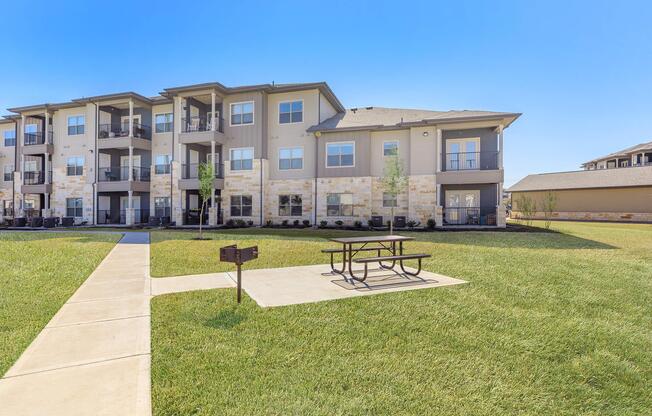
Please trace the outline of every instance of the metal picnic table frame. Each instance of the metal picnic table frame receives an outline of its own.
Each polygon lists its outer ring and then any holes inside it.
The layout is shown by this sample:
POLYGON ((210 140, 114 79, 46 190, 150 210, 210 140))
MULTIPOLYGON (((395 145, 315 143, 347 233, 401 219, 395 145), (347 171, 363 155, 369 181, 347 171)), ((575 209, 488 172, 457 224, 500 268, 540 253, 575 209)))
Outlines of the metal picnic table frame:
MULTIPOLYGON (((334 238, 328 240, 342 245, 342 269, 335 268, 333 252, 331 250, 331 268, 334 273, 343 274, 347 271, 347 264, 350 276, 354 279, 361 282, 365 280, 367 276, 367 270, 365 265, 365 275, 361 278, 355 276, 353 269, 353 259, 361 251, 377 251, 379 259, 385 257, 380 255, 381 251, 389 251, 390 257, 397 256, 403 256, 403 242, 415 240, 411 237, 395 235, 387 235, 385 236, 372 236, 356 237, 334 238), (369 247, 370 244, 374 244, 377 246, 369 247), (354 245, 361 245, 355 248, 354 245)), ((387 270, 394 270, 397 259, 391 259, 391 266, 387 266, 383 264, 383 260, 378 261, 380 268, 387 270)), ((402 271, 406 274, 413 276, 419 275, 420 269, 415 273, 408 272, 403 265, 403 259, 398 259, 402 271)), ((373 261, 374 257, 370 257, 368 261, 373 261)))

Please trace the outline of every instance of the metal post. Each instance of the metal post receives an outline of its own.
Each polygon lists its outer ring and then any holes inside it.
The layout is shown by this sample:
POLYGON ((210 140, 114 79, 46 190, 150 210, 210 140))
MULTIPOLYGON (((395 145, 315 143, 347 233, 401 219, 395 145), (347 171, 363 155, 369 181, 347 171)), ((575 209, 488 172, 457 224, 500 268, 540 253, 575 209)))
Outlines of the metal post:
POLYGON ((241 302, 241 265, 239 262, 237 265, 237 303, 240 304, 241 302))

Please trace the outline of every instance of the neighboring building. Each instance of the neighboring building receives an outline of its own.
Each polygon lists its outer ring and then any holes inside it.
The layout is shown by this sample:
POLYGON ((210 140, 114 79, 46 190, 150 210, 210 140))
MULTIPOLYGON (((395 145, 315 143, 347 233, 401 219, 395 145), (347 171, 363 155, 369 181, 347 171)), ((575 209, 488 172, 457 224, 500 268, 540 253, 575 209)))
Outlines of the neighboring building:
POLYGON ((45 104, 10 109, 14 114, 0 121, 0 167, 4 174, 0 183, 1 216, 71 216, 91 224, 131 224, 147 222, 150 216, 166 217, 180 225, 198 223, 200 202, 197 166, 205 161, 215 165, 214 191, 205 220, 211 226, 236 218, 257 224, 299 220, 354 223, 378 215, 388 219, 391 205, 396 204, 395 214, 425 223, 431 217, 439 225, 504 225, 504 207, 499 203, 503 180, 503 131, 521 114, 478 111, 430 111, 371 107, 345 110, 326 82, 232 87, 211 83, 165 89, 158 97, 145 97, 132 92, 82 98, 59 104, 45 104), (395 199, 383 194, 380 181, 387 156, 398 154, 409 177, 409 188, 395 199))
POLYGON ((545 214, 542 210, 544 198, 552 191, 556 201, 555 208, 552 214, 552 218, 571 220, 652 222, 652 142, 632 147, 582 164, 585 170, 577 171, 529 175, 508 189, 511 193, 512 207, 511 217, 523 217, 523 213, 519 210, 519 201, 524 197, 530 198, 538 208, 533 217, 537 219, 543 219, 545 214))

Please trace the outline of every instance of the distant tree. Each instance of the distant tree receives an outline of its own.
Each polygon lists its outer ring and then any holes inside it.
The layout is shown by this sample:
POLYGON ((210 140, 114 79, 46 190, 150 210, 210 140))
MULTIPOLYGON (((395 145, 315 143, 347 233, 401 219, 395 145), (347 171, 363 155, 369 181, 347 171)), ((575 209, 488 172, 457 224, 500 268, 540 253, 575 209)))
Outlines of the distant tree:
POLYGON ((390 235, 393 234, 394 211, 397 204, 398 195, 403 192, 407 185, 407 177, 405 176, 403 167, 401 161, 397 155, 387 157, 384 169, 384 175, 382 179, 382 187, 384 192, 392 196, 394 202, 391 207, 391 215, 389 223, 390 225, 390 235))
POLYGON ((203 239, 203 214, 208 202, 212 196, 213 186, 214 172, 212 164, 206 163, 201 163, 199 166, 199 193, 202 200, 200 213, 199 232, 199 239, 203 239))
POLYGON ((520 211, 519 217, 525 220, 526 225, 530 226, 532 222, 533 217, 536 212, 536 203, 529 197, 524 194, 521 194, 516 201, 517 203, 517 211, 520 211))
POLYGON ((556 194, 552 191, 547 191, 544 197, 542 204, 542 210, 544 214, 545 224, 545 228, 548 229, 550 228, 552 216, 554 211, 556 210, 557 204, 557 198, 556 194))

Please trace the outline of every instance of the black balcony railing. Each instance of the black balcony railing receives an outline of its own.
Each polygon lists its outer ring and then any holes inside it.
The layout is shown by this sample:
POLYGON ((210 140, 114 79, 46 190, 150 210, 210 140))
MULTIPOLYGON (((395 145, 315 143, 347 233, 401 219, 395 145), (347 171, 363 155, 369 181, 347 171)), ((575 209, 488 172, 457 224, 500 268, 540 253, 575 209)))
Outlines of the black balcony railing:
POLYGON ((3 208, 2 212, 4 217, 13 217, 14 214, 13 209, 14 208, 3 208))
POLYGON ((447 225, 481 225, 480 207, 444 207, 443 223, 447 225))
MULTIPOLYGON (((129 123, 120 123, 118 124, 99 124, 98 137, 101 139, 129 137, 129 123)), ((146 125, 138 123, 133 123, 133 137, 151 140, 151 128, 146 125)))
MULTIPOLYGON (((97 224, 126 224, 126 210, 97 210, 97 224)), ((137 224, 145 223, 149 221, 149 210, 143 209, 134 209, 134 223, 137 224)))
POLYGON ((48 130, 47 134, 41 131, 36 132, 24 133, 24 146, 47 144, 53 144, 53 132, 48 130))
POLYGON ((154 216, 159 217, 170 217, 171 215, 171 208, 169 207, 156 207, 154 211, 154 216))
POLYGON ((202 224, 204 225, 208 224, 208 219, 209 215, 208 211, 208 207, 205 207, 202 217, 200 209, 188 209, 184 210, 184 225, 198 225, 200 222, 200 215, 202 219, 202 224))
MULTIPOLYGON (((188 118, 182 118, 182 132, 186 133, 191 132, 198 132, 211 131, 213 128, 212 124, 214 119, 210 117, 195 116, 188 118)), ((223 118, 219 117, 214 120, 217 120, 217 124, 215 127, 216 131, 223 132, 223 128, 224 122, 223 118)))
MULTIPOLYGON (((129 166, 116 166, 114 167, 100 167, 98 170, 98 182, 105 182, 129 181, 129 166)), ((132 167, 133 175, 133 181, 140 181, 149 182, 151 178, 150 168, 138 167, 132 167)))
POLYGON ((38 185, 45 184, 47 179, 51 178, 51 172, 48 173, 50 174, 46 177, 45 171, 27 171, 23 173, 24 177, 24 185, 38 185))
MULTIPOLYGON (((182 164, 182 179, 199 179, 199 169, 200 163, 195 163, 193 164, 182 164)), ((214 166, 214 178, 224 178, 224 173, 223 164, 217 162, 214 166)))
POLYGON ((445 170, 448 171, 471 170, 491 170, 498 169, 498 151, 484 151, 482 152, 468 152, 446 153, 445 170))

